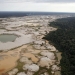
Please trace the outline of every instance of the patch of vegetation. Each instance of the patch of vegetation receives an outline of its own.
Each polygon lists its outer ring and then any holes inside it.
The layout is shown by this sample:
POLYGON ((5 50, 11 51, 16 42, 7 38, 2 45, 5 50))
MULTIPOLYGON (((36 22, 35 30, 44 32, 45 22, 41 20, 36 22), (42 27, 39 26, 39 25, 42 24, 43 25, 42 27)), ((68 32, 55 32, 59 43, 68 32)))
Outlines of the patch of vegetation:
POLYGON ((0 50, 0 52, 3 52, 3 50, 0 50))
POLYGON ((16 69, 17 67, 19 71, 17 72, 23 72, 24 71, 23 68, 24 63, 23 63, 18 60, 18 62, 16 63, 18 63, 16 67, 16 69))
POLYGON ((62 58, 60 62, 61 70, 61 75, 75 75, 75 17, 68 17, 70 18, 65 18, 59 19, 49 24, 51 26, 59 28, 55 31, 51 32, 44 37, 43 39, 50 40, 48 41, 52 42, 53 45, 61 52, 62 52, 62 58))
POLYGON ((40 75, 46 72, 48 72, 49 75, 53 75, 51 73, 51 69, 48 69, 44 67, 40 67, 39 71, 35 72, 35 74, 33 75, 40 75))
POLYGON ((38 29, 35 29, 35 31, 38 31, 38 29))

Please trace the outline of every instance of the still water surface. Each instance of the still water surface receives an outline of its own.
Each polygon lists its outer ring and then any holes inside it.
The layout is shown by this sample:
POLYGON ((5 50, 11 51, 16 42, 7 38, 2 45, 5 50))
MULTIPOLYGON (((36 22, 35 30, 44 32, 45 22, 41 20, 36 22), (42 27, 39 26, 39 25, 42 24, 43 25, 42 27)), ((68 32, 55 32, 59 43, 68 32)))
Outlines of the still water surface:
POLYGON ((11 34, 1 34, 0 37, 0 41, 4 43, 7 42, 11 42, 15 41, 15 40, 17 37, 17 35, 11 34))

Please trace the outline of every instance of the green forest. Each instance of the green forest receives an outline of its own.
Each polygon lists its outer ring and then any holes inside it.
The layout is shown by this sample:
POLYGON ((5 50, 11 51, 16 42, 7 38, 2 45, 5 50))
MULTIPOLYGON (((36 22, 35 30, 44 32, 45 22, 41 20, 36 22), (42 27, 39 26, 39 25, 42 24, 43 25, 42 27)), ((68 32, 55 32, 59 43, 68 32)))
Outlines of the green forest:
POLYGON ((61 75, 75 75, 75 17, 70 17, 66 18, 58 19, 50 23, 49 26, 56 27, 57 27, 57 30, 55 31, 53 31, 46 35, 43 39, 46 39, 47 40, 54 45, 57 49, 58 50, 61 52, 62 52, 62 58, 60 62, 61 70, 61 75))

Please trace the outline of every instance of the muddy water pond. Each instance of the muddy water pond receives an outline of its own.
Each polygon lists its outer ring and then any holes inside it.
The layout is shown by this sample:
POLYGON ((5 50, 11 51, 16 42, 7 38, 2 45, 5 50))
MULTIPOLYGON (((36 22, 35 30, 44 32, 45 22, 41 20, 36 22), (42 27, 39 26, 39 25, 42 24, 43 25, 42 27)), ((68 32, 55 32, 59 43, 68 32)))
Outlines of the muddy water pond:
POLYGON ((15 40, 17 37, 17 35, 11 34, 1 34, 0 37, 0 42, 6 43, 7 42, 11 42, 15 41, 15 40))

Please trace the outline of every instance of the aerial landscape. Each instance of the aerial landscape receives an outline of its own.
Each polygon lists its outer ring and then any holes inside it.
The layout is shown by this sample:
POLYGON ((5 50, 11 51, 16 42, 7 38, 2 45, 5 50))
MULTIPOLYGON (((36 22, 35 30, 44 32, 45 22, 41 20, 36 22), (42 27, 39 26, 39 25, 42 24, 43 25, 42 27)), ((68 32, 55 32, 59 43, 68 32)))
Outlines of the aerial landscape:
MULTIPOLYGON (((50 15, 44 16, 44 15, 42 16, 33 16, 17 17, 5 18, 1 18, 1 22, 0 20, 1 25, 0 25, 2 28, 0 30, 0 52, 1 50, 0 57, 0 74, 4 73, 6 72, 10 75, 16 74, 17 72, 17 75, 21 73, 24 73, 24 71, 27 71, 27 75, 29 75, 30 72, 31 74, 32 75, 39 70, 40 70, 40 67, 44 67, 46 66, 49 70, 50 66, 54 67, 51 69, 58 70, 59 70, 60 67, 59 67, 54 63, 59 62, 55 59, 56 57, 56 53, 54 52, 57 52, 58 53, 55 47, 54 46, 49 44, 47 40, 42 39, 45 35, 51 31, 57 30, 55 29, 57 28, 50 27, 49 28, 48 23, 53 21, 58 18, 60 17, 57 16, 48 16, 50 15), (16 69, 16 73, 15 71, 16 69), (10 71, 8 72, 6 71, 10 71)), ((63 16, 59 16, 61 17, 63 16)))
POLYGON ((71 4, 70 1, 64 0, 66 1, 59 1, 57 0, 58 3, 57 4, 55 0, 51 1, 47 0, 42 1, 42 0, 39 1, 37 0, 34 1, 34 0, 29 1, 25 0, 21 2, 16 0, 13 0, 13 2, 10 0, 4 0, 2 1, 0 0, 1 4, 0 2, 0 75, 75 75, 75 13, 74 9, 71 9, 70 10, 71 6, 74 8, 75 6, 73 2, 73 0, 71 4), (57 8, 57 9, 55 8, 56 6, 57 8), (64 3, 67 2, 69 3, 64 3), (68 6, 69 8, 66 7, 68 6), (65 5, 65 9, 64 7, 65 5), (54 7, 51 7, 52 6, 54 7), (54 8, 56 9, 53 9, 54 8))
POLYGON ((57 19, 62 18, 71 17, 71 15, 67 15, 65 14, 63 15, 37 15, 31 16, 17 17, 0 18, 0 29, 1 27, 0 32, 0 75, 4 74, 13 75, 39 75, 37 74, 42 75, 42 74, 45 75, 60 75, 60 72, 61 68, 59 64, 60 64, 61 56, 61 52, 60 52, 51 44, 45 39, 43 39, 47 34, 53 31, 55 31, 58 29, 48 25, 53 22, 57 19))

